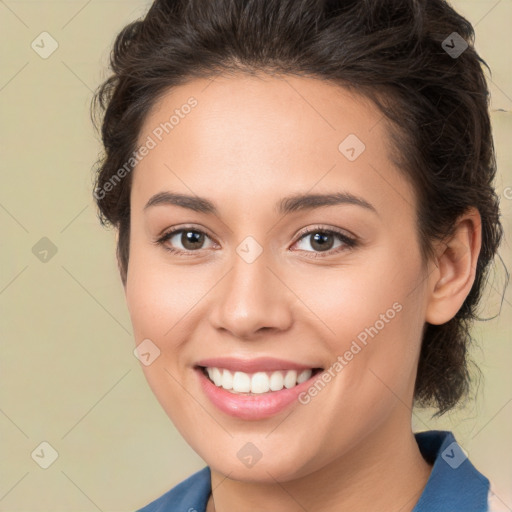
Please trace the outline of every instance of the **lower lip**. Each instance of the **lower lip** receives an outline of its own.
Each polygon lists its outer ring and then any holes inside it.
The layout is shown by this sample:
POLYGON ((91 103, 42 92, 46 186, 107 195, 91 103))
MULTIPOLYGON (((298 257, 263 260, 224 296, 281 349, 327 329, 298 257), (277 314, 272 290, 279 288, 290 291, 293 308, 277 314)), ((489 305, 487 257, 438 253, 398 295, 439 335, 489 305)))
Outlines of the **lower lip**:
POLYGON ((309 388, 316 379, 322 373, 319 372, 306 381, 289 389, 285 388, 279 391, 253 395, 234 394, 220 387, 218 387, 207 378, 201 369, 195 369, 199 376, 201 387, 213 404, 226 414, 245 420, 257 420, 267 418, 277 414, 282 411, 293 403, 298 401, 298 396, 302 392, 309 388))

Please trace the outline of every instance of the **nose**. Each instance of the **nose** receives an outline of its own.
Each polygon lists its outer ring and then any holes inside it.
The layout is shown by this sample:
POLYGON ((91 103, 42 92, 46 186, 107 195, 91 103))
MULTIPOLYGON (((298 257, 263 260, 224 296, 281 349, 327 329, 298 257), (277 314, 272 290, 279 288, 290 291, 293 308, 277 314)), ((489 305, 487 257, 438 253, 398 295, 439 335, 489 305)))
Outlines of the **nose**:
POLYGON ((292 322, 292 307, 294 300, 294 295, 286 285, 278 270, 270 267, 270 259, 264 252, 253 262, 249 263, 235 253, 233 260, 233 265, 217 286, 212 302, 213 306, 210 315, 210 321, 214 328, 226 331, 238 339, 247 341, 257 339, 271 331, 281 332, 287 330, 292 322))

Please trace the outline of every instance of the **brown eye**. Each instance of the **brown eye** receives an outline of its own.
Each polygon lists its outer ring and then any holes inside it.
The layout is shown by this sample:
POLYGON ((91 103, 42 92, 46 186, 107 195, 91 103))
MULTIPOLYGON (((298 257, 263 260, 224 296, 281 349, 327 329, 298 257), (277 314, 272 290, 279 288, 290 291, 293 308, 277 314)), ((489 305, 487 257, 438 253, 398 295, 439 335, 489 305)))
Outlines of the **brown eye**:
POLYGON ((180 241, 186 250, 192 250, 200 248, 204 242, 205 234, 200 232, 189 230, 183 230, 181 236, 180 241))
POLYGON ((310 235, 310 243, 312 248, 319 251, 325 251, 331 249, 334 244, 334 238, 332 234, 316 233, 314 235, 310 235))
POLYGON ((318 253, 329 253, 333 254, 356 246, 356 240, 343 233, 335 231, 331 229, 315 228, 303 233, 296 244, 307 242, 312 251, 307 249, 309 248, 299 247, 300 249, 314 254, 310 255, 316 257, 318 253), (340 243, 335 247, 336 240, 340 243))
POLYGON ((208 235, 201 230, 189 228, 183 228, 171 231, 165 234, 155 242, 164 246, 165 249, 171 252, 182 253, 186 253, 195 252, 203 248, 206 238, 211 239, 208 235))

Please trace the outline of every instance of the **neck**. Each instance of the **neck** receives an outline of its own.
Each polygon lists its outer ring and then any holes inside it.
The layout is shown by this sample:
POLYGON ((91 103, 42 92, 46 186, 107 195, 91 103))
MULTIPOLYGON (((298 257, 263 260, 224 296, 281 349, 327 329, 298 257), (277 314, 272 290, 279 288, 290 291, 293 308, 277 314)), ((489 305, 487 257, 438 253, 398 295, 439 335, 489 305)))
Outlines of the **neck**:
POLYGON ((241 482, 230 479, 211 469, 213 492, 208 502, 207 512, 255 512, 271 510, 275 512, 294 512, 298 510, 337 512, 358 510, 373 511, 390 511, 411 512, 418 500, 430 475, 431 467, 422 457, 410 427, 410 422, 402 422, 400 429, 392 422, 388 425, 377 429, 360 441, 354 449, 326 465, 319 470, 297 479, 284 482, 263 483, 257 482, 241 482))

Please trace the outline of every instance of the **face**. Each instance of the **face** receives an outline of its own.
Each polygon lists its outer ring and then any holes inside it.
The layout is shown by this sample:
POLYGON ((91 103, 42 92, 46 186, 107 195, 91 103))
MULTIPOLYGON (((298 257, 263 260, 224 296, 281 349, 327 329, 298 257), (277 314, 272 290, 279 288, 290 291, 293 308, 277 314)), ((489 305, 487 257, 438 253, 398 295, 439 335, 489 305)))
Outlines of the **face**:
POLYGON ((236 479, 256 481, 290 480, 324 468, 344 457, 359 460, 362 453, 392 440, 400 429, 410 429, 412 395, 426 306, 425 277, 416 228, 416 200, 411 186, 390 161, 387 128, 381 114, 370 102, 342 88, 316 79, 238 76, 188 82, 163 96, 146 118, 138 143, 149 148, 134 171, 131 198, 130 257, 125 291, 137 345, 144 341, 155 359, 142 367, 154 394, 185 439, 212 469, 236 479))

